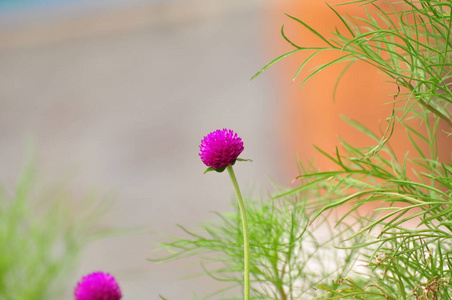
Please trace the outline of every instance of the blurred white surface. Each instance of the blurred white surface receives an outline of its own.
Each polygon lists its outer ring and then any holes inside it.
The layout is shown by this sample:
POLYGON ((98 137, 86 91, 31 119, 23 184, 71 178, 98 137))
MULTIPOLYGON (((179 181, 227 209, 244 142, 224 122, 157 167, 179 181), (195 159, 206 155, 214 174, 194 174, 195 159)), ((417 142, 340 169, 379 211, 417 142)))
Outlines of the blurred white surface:
POLYGON ((278 180, 282 174, 279 161, 277 123, 274 117, 278 105, 272 97, 270 77, 262 76, 251 82, 249 78, 267 62, 262 50, 259 12, 262 7, 256 2, 243 3, 234 0, 217 2, 187 1, 200 6, 156 7, 145 6, 117 11, 36 24, 0 28, 0 41, 0 180, 7 185, 14 184, 23 162, 27 136, 35 140, 39 174, 46 178, 75 173, 71 185, 84 194, 93 188, 101 194, 115 193, 115 204, 104 222, 118 228, 142 228, 144 233, 105 239, 91 244, 84 255, 78 276, 97 270, 109 271, 116 276, 124 292, 124 299, 158 299, 159 293, 170 299, 194 299, 192 291, 202 296, 215 289, 217 284, 210 278, 179 280, 190 274, 186 267, 197 264, 196 259, 164 264, 157 264, 146 261, 152 254, 157 238, 146 231, 181 235, 175 224, 181 224, 193 230, 201 222, 216 219, 211 211, 227 211, 234 195, 227 174, 202 174, 205 168, 198 156, 198 145, 202 137, 213 129, 232 128, 244 139, 245 149, 241 157, 254 159, 254 163, 237 163, 236 173, 245 194, 268 184, 268 176, 278 180), (94 26, 100 19, 108 30, 100 30, 94 26))

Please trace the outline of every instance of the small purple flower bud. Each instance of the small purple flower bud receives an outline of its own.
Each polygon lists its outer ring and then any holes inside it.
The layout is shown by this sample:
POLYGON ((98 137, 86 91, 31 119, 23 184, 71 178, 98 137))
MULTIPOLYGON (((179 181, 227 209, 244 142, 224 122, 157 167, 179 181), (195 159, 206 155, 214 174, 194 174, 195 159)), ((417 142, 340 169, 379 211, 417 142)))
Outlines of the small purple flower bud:
POLYGON ((99 272, 94 272, 87 275, 82 278, 75 288, 74 293, 75 300, 119 300, 123 297, 119 286, 113 276, 107 273, 99 272))
POLYGON ((213 131, 203 138, 199 147, 201 152, 199 154, 204 164, 216 170, 225 168, 230 165, 233 165, 240 154, 244 149, 242 139, 235 133, 231 130, 225 129, 213 131))

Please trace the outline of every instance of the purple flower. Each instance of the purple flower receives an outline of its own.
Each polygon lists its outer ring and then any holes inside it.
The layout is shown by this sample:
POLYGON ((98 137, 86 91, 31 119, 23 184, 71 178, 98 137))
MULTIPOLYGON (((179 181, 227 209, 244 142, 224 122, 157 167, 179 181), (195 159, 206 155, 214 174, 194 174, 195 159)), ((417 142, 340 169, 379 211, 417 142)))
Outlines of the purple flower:
POLYGON ((121 290, 114 277, 108 273, 98 272, 94 272, 87 275, 82 278, 75 288, 74 293, 75 300, 118 300, 122 298, 121 290))
POLYGON ((226 129, 213 131, 203 138, 199 147, 201 152, 199 154, 204 164, 216 170, 221 170, 230 165, 233 165, 240 154, 244 149, 242 139, 235 134, 232 130, 226 129))

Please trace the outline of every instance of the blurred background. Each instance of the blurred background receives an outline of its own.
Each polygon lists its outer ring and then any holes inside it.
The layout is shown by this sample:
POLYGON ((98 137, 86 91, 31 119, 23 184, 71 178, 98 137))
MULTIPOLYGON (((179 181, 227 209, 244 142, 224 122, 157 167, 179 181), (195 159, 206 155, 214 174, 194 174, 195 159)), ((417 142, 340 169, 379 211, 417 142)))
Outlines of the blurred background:
MULTIPOLYGON (((250 77, 280 52, 270 47, 272 39, 265 33, 266 15, 272 14, 266 1, 150 0, 98 0, 76 1, 54 0, 1 0, 0 7, 0 177, 3 186, 13 188, 24 164, 27 146, 31 139, 37 164, 38 183, 45 184, 65 178, 76 195, 90 194, 94 189, 101 202, 104 195, 115 201, 102 222, 102 226, 127 229, 132 232, 102 239, 89 244, 84 253, 73 284, 83 275, 96 270, 111 272, 120 282, 125 299, 158 299, 159 294, 171 299, 193 299, 195 291, 200 297, 216 289, 215 281, 205 277, 181 280, 194 273, 189 268, 198 264, 196 260, 184 260, 166 264, 156 264, 147 261, 159 240, 152 232, 174 235, 183 235, 176 223, 196 231, 197 224, 217 218, 212 211, 228 211, 234 194, 227 174, 203 174, 205 168, 198 156, 198 145, 203 136, 216 129, 231 128, 243 138, 246 147, 241 157, 250 158, 255 162, 237 164, 236 173, 245 194, 260 192, 266 196, 272 178, 278 182, 284 177, 278 125, 278 104, 274 96, 272 76, 262 76, 250 82, 250 77)), ((273 35, 279 38, 279 25, 273 28, 273 35)), ((72 299, 71 288, 63 299, 72 299)))
MULTIPOLYGON (((250 77, 275 57, 293 49, 281 38, 280 29, 284 23, 286 32, 300 44, 314 45, 320 41, 314 35, 299 30, 300 26, 285 16, 286 12, 303 19, 323 33, 334 30, 337 23, 332 12, 321 2, 314 1, 228 0, 79 0, 0 0, 0 181, 3 186, 13 188, 24 164, 27 148, 31 143, 37 166, 38 184, 66 181, 76 197, 94 192, 102 202, 104 198, 113 199, 113 205, 102 221, 102 226, 123 229, 128 232, 92 242, 86 249, 70 287, 83 275, 98 270, 110 272, 117 277, 126 299, 158 299, 159 294, 171 299, 191 299, 208 294, 219 287, 214 280, 204 277, 182 279, 194 275, 190 268, 199 264, 195 258, 162 264, 148 262, 161 238, 150 232, 174 235, 183 235, 176 223, 195 231, 199 223, 217 219, 213 211, 228 212, 234 194, 227 174, 203 174, 205 168, 198 156, 198 145, 203 136, 216 129, 231 128, 243 138, 246 147, 241 157, 253 159, 253 163, 237 163, 236 173, 245 195, 265 195, 272 191, 272 180, 283 186, 294 186, 293 178, 297 175, 296 157, 306 162, 315 159, 317 168, 328 169, 331 165, 314 151, 313 144, 333 153, 339 134, 349 141, 363 146, 372 144, 341 121, 339 115, 344 114, 368 125, 377 132, 386 125, 385 120, 390 114, 392 97, 397 89, 382 76, 362 63, 352 67, 338 87, 336 102, 332 103, 332 90, 340 69, 324 70, 301 90, 290 80, 306 55, 294 56, 277 64, 251 82, 250 77)), ((396 128, 394 144, 405 151, 405 132, 396 128)), ((451 139, 447 139, 442 148, 446 158, 450 156, 451 139)), ((73 290, 69 289, 63 299, 70 299, 73 290)), ((348 11, 353 15, 361 15, 364 11, 348 11)), ((332 55, 316 64, 332 60, 332 55)))

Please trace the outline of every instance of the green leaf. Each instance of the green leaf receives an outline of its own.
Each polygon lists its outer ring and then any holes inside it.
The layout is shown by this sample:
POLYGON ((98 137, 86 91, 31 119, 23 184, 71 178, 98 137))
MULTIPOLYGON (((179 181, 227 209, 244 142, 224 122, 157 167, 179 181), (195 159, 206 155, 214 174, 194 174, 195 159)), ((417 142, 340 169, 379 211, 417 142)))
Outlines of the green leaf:
POLYGON ((236 161, 241 161, 252 162, 252 160, 251 159, 247 159, 237 158, 236 161))
POLYGON ((215 171, 219 173, 223 172, 226 168, 227 167, 216 169, 212 167, 208 167, 204 172, 203 174, 205 174, 212 171, 215 171))
POLYGON ((336 47, 324 37, 324 36, 314 29, 301 20, 295 17, 288 14, 285 15, 288 16, 288 17, 303 25, 303 26, 314 34, 331 47, 334 48, 336 47))

